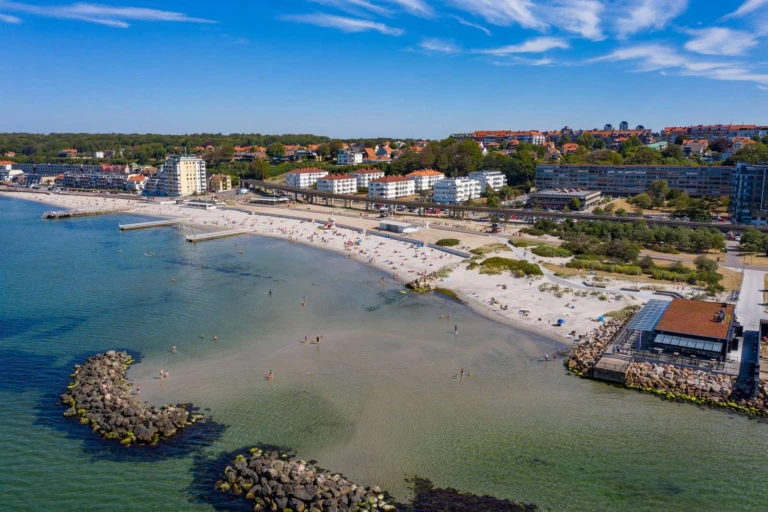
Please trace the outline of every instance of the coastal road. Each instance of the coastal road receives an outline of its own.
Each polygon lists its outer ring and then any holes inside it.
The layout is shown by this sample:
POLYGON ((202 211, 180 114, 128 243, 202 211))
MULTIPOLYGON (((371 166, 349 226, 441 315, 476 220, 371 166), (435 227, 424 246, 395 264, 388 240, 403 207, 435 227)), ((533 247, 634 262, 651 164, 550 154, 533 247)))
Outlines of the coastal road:
POLYGON ((741 290, 736 308, 736 314, 740 323, 744 326, 744 330, 758 331, 760 319, 764 318, 768 318, 768 314, 764 312, 765 309, 763 295, 765 271, 750 269, 744 270, 744 277, 741 290))

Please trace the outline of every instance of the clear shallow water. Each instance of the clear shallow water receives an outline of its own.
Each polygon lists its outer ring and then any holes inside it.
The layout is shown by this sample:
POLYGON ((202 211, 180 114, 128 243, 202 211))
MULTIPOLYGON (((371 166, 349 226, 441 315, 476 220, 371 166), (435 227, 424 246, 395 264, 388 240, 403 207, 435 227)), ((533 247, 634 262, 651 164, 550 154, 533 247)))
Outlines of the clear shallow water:
POLYGON ((0 422, 0 508, 7 510, 213 510, 191 483, 203 471, 213 475, 221 469, 211 463, 223 454, 259 442, 290 446, 303 456, 364 483, 375 483, 405 498, 404 477, 415 474, 433 479, 436 484, 530 502, 556 510, 760 510, 768 499, 768 425, 719 412, 663 402, 655 398, 567 376, 560 365, 540 363, 540 355, 555 348, 551 342, 488 321, 441 297, 402 295, 393 285, 380 285, 381 274, 329 252, 255 236, 189 245, 175 227, 120 234, 116 224, 138 220, 130 216, 109 216, 63 221, 39 221, 44 206, 0 197, 0 422), (155 402, 194 402, 225 429, 188 435, 160 451, 115 448, 63 418, 56 402, 73 364, 89 354, 111 348, 126 348, 143 354, 143 361, 131 369, 131 377, 142 383, 142 398, 155 402), (297 343, 301 338, 325 335, 319 346, 297 343), (451 379, 461 366, 474 374, 462 381, 451 379), (154 378, 159 368, 168 369, 172 378, 162 382, 154 378), (271 368, 276 374, 272 384, 263 379, 271 368), (450 311, 451 320, 438 319, 450 311))

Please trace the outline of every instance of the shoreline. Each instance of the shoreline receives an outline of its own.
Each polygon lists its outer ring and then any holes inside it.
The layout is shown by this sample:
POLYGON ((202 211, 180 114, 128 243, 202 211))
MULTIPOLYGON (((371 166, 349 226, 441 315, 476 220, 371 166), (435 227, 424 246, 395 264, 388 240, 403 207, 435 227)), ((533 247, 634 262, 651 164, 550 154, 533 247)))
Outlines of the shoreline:
MULTIPOLYGON (((415 248, 412 243, 370 234, 365 235, 343 228, 321 231, 317 222, 313 222, 320 214, 294 210, 295 215, 311 213, 306 220, 287 219, 282 217, 283 211, 271 212, 262 209, 247 211, 239 209, 195 210, 177 205, 161 205, 123 198, 14 192, 10 198, 52 205, 65 209, 92 209, 102 207, 113 209, 118 201, 127 201, 130 208, 119 213, 166 219, 181 219, 184 227, 209 231, 236 229, 247 229, 246 236, 259 235, 332 251, 381 272, 383 279, 392 279, 403 285, 419 276, 444 271, 450 276, 436 280, 435 286, 451 290, 465 307, 488 320, 571 348, 576 339, 566 333, 586 335, 600 325, 593 320, 609 311, 621 308, 637 299, 618 290, 605 291, 624 303, 613 306, 610 300, 602 303, 594 297, 579 297, 579 309, 560 311, 552 294, 539 290, 539 283, 510 276, 493 276, 467 270, 463 264, 464 258, 426 247, 415 248), (539 322, 527 321, 528 315, 517 317, 514 313, 535 308, 539 322), (568 317, 564 328, 553 322, 560 317, 568 317), (507 310, 494 309, 497 303, 507 305, 507 310), (354 240, 361 244, 350 247, 344 244, 354 240), (530 298, 522 298, 529 293, 530 298)), ((518 248, 508 247, 516 259, 529 259, 518 248)), ((559 282, 546 271, 542 283, 559 282)), ((563 283, 578 291, 582 287, 575 283, 563 283)), ((360 221, 377 223, 377 219, 366 218, 360 221)), ((546 259, 529 257, 535 262, 546 259)), ((576 303, 575 295, 569 302, 576 303)))

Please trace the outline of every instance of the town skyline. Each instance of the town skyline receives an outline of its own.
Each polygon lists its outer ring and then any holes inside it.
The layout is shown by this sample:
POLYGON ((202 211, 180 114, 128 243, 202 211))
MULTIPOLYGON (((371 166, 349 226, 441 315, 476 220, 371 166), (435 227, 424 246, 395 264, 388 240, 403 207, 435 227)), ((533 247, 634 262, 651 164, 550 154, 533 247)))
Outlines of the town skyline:
POLYGON ((483 129, 551 130, 569 126, 588 130, 623 121, 655 129, 678 125, 763 123, 768 119, 768 71, 759 49, 764 46, 768 2, 761 0, 723 3, 712 0, 619 2, 606 0, 486 0, 481 2, 424 0, 373 2, 354 0, 298 0, 281 6, 247 5, 234 10, 211 9, 197 2, 115 7, 83 3, 54 6, 0 0, 0 26, 6 42, 0 52, 9 76, 0 85, 6 108, 3 130, 16 132, 227 133, 318 133, 337 138, 376 137, 389 133, 404 138, 441 138, 450 133, 483 129), (30 72, 49 68, 51 73, 30 72))

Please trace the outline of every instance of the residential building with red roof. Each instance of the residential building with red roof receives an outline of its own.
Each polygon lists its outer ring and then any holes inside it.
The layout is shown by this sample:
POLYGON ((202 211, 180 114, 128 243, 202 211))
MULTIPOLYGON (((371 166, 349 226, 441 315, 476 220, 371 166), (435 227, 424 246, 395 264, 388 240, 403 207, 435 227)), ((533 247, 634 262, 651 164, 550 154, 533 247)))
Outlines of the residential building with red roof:
POLYGON ((396 199, 415 194, 415 184, 413 180, 403 176, 385 176, 387 177, 378 178, 370 181, 368 187, 368 197, 380 199, 396 199))
POLYGON ((364 156, 362 152, 352 148, 347 147, 339 150, 337 156, 337 164, 342 165, 355 165, 363 163, 364 156))
POLYGON ((385 176, 385 172, 381 170, 375 169, 359 169, 361 170, 356 170, 349 173, 349 176, 354 177, 357 182, 357 188, 367 188, 371 180, 381 178, 385 176))
POLYGON ((420 192, 418 191, 432 190, 437 182, 445 178, 444 174, 438 171, 431 169, 416 170, 406 175, 406 177, 414 182, 415 191, 420 192))
POLYGON ((575 143, 566 143, 561 147, 561 151, 563 155, 565 155, 571 153, 575 153, 578 151, 579 145, 575 143))
POLYGON ((353 194, 357 192, 357 179, 351 175, 345 174, 330 174, 317 180, 317 190, 321 192, 327 192, 337 194, 353 194))
POLYGON ((214 174, 209 177, 209 190, 212 192, 220 192, 230 190, 232 187, 232 181, 230 176, 226 174, 214 174))
POLYGON ((310 188, 316 184, 317 180, 328 175, 328 171, 315 168, 303 168, 299 169, 295 169, 286 173, 285 177, 287 186, 303 188, 310 188))

